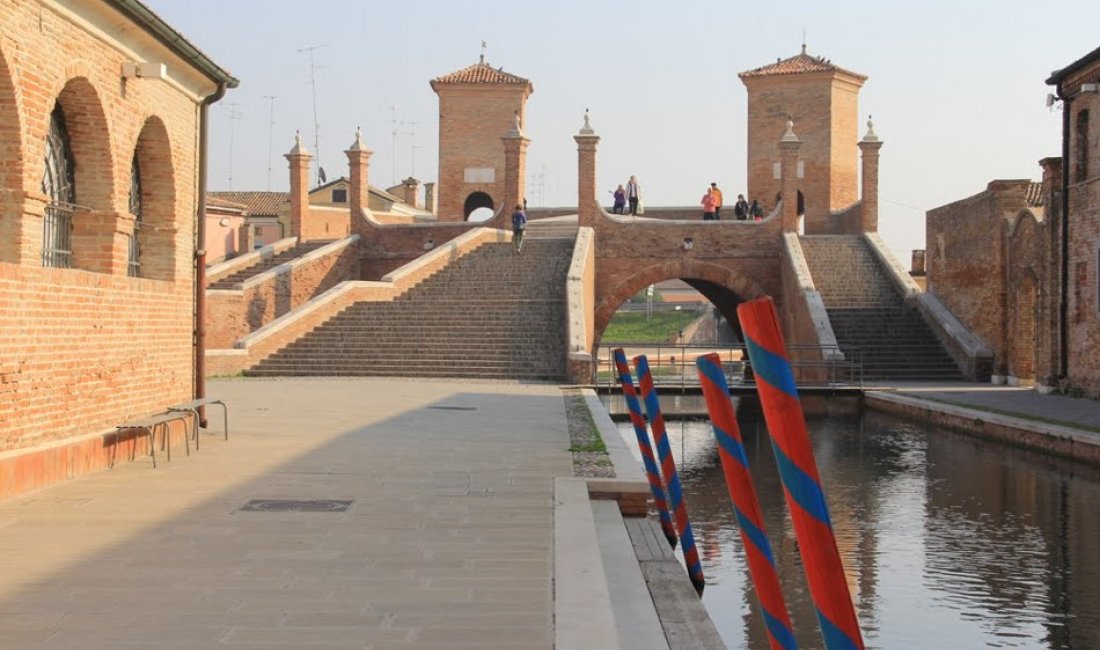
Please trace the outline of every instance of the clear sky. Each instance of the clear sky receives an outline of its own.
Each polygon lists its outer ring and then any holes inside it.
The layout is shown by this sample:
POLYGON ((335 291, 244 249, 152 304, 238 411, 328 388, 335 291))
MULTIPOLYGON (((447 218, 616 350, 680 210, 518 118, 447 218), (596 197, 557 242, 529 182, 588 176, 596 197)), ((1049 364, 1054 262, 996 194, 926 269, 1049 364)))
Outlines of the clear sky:
POLYGON ((320 159, 330 179, 347 173, 345 150, 359 125, 372 157, 371 183, 383 187, 412 174, 426 183, 437 177, 438 103, 428 81, 476 62, 484 39, 489 63, 533 81, 535 91, 528 103, 528 196, 530 205, 576 205, 576 134, 587 107, 600 140, 597 178, 602 194, 635 173, 644 186, 648 205, 695 205, 709 181, 716 180, 728 196, 744 190, 746 175, 746 92, 736 74, 799 53, 804 29, 809 53, 870 77, 859 95, 860 127, 871 113, 881 139, 880 232, 907 264, 909 249, 924 247, 924 210, 978 193, 992 179, 1040 178, 1039 158, 1060 155, 1060 111, 1045 108, 1048 74, 1100 46, 1100 1, 847 0, 620 2, 589 0, 146 0, 149 6, 242 82, 212 109, 210 190, 230 189, 230 159, 233 190, 268 190, 285 190, 288 184, 285 154, 299 128, 309 149, 314 150, 314 107, 306 47, 315 46, 317 119, 320 124, 320 159), (274 95, 274 128, 270 128, 270 100, 274 95))

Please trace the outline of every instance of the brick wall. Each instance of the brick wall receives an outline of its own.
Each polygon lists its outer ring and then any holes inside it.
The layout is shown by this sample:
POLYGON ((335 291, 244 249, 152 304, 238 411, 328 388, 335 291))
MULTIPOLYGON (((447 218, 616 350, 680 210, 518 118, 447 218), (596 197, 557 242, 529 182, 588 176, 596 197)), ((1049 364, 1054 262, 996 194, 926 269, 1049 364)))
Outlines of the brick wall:
MULTIPOLYGON (((151 413, 192 396, 193 371, 192 324, 193 295, 192 260, 196 205, 198 100, 214 90, 213 84, 116 13, 105 3, 83 3, 72 14, 58 5, 29 1, 0 0, 0 215, 0 446, 4 451, 53 449, 54 461, 26 460, 42 470, 19 485, 33 487, 103 465, 96 453, 70 466, 65 442, 101 448, 99 434, 130 418, 151 413), (73 268, 42 268, 44 143, 55 101, 61 104, 75 161, 75 202, 81 206, 74 217, 73 268), (141 278, 127 277, 128 242, 135 229, 128 207, 134 154, 140 163, 144 222, 149 225, 137 234, 142 247, 141 278), (121 53, 119 46, 149 60, 166 62, 171 81, 120 78, 121 63, 135 56, 121 53), (103 34, 118 35, 122 42, 108 42, 103 34)), ((13 461, 9 453, 3 474, 13 461)))
POLYGON ((241 290, 208 290, 206 319, 207 347, 211 349, 232 347, 239 338, 260 328, 342 282, 359 278, 359 258, 358 237, 352 237, 324 247, 296 260, 246 281, 241 290))
MULTIPOLYGON (((1070 387, 1078 389, 1092 396, 1100 396, 1100 294, 1100 189, 1100 173, 1089 180, 1070 186, 1070 221, 1068 319, 1068 336, 1069 364, 1067 375, 1070 387)), ((1100 146, 1093 148, 1093 163, 1100 168, 1100 146)), ((1100 104, 1094 109, 1100 115, 1100 104)))
POLYGON ((1023 180, 991 181, 986 190, 973 196, 929 211, 926 217, 926 266, 928 287, 958 319, 993 349, 995 357, 994 375, 1007 374, 1007 334, 1005 326, 1006 308, 1004 302, 1006 269, 1005 240, 1006 224, 1026 208, 1026 193, 1029 181, 1023 180))

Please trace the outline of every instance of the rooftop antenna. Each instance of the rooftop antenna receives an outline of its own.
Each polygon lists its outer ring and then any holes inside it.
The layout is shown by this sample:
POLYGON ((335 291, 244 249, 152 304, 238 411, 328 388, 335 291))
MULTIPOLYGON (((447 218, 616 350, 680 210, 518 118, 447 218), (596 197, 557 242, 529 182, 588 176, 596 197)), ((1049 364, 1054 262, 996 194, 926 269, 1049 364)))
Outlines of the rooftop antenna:
POLYGON ((320 183, 321 171, 322 167, 321 162, 321 152, 319 144, 320 135, 320 128, 317 107, 317 95, 316 72, 317 67, 315 61, 314 52, 329 45, 324 45, 313 45, 304 47, 297 50, 300 53, 307 53, 309 61, 310 73, 310 83, 312 91, 312 99, 313 105, 315 138, 314 143, 314 158, 317 168, 318 185, 320 183))
POLYGON ((410 176, 415 178, 415 150, 423 147, 415 145, 415 126, 420 122, 416 121, 405 121, 400 124, 410 127, 407 133, 410 137, 410 165, 411 167, 410 176))
POLYGON ((243 117, 243 113, 238 108, 240 104, 234 103, 227 103, 226 105, 229 109, 230 130, 229 147, 228 189, 232 191, 233 171, 234 128, 236 121, 243 117))
POLYGON ((543 164, 539 173, 532 176, 532 186, 533 194, 539 197, 539 206, 546 207, 545 196, 545 191, 546 185, 545 181, 546 173, 546 169, 545 164, 543 164))
POLYGON ((269 136, 267 182, 267 191, 271 191, 272 167, 273 139, 273 129, 276 123, 274 119, 274 104, 276 96, 265 95, 263 98, 268 100, 269 104, 269 136))

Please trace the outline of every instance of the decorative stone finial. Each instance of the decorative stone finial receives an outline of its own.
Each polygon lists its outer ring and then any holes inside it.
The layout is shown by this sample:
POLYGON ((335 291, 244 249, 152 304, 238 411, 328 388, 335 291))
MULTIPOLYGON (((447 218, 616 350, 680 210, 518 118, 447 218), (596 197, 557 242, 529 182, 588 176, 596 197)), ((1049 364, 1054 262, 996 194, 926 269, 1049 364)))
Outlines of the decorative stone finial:
POLYGON ((796 135, 793 130, 793 119, 788 118, 786 126, 787 126, 786 131, 780 141, 789 142, 795 142, 800 141, 796 135))
POLYGON ((361 129, 357 127, 355 136, 355 140, 349 149, 349 151, 362 151, 366 150, 361 135, 361 129))
POLYGON ((289 153, 292 155, 306 155, 309 153, 303 145, 301 136, 300 131, 296 130, 295 141, 294 146, 289 153))
POLYGON ((514 116, 514 123, 512 129, 505 134, 505 137, 510 138, 517 138, 524 137, 520 122, 520 118, 517 111, 514 116))
POLYGON ((584 116, 584 123, 580 131, 580 135, 594 135, 595 133, 590 123, 590 116, 589 111, 587 107, 584 116))
POLYGON ((869 114, 867 124, 867 131, 862 140, 862 141, 867 142, 875 142, 879 141, 878 135, 874 132, 873 127, 872 116, 869 114))

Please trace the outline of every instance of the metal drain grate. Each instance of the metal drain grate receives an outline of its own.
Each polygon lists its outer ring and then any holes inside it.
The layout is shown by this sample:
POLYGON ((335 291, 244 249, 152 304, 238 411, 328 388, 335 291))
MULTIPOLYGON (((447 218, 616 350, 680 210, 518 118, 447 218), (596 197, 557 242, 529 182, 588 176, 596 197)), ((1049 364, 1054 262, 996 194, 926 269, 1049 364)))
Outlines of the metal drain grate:
POLYGON ((255 499, 247 502, 240 510, 254 512, 346 512, 353 502, 352 500, 281 500, 255 499))
POLYGON ((478 409, 475 407, 463 406, 453 406, 438 405, 426 407, 428 408, 438 410, 461 411, 475 411, 478 409))

